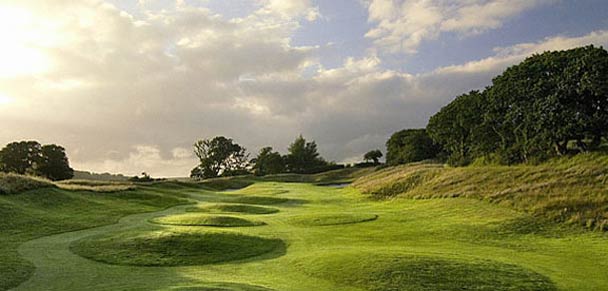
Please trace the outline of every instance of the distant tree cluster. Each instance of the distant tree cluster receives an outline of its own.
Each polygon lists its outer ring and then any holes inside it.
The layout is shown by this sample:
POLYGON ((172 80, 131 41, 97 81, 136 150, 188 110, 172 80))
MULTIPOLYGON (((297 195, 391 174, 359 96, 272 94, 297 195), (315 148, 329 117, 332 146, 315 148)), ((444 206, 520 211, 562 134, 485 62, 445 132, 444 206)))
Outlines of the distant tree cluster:
POLYGON ((345 167, 342 165, 338 165, 328 162, 320 156, 317 149, 317 145, 315 141, 307 141, 300 134, 289 147, 287 155, 282 155, 271 147, 265 147, 261 149, 256 157, 249 161, 249 155, 244 147, 240 146, 231 139, 221 136, 210 139, 200 140, 195 143, 194 147, 194 151, 200 162, 198 166, 191 171, 191 177, 196 178, 211 178, 223 176, 229 176, 249 174, 253 174, 261 176, 270 174, 291 173, 310 174, 345 167))
POLYGON ((484 158, 494 162, 505 164, 540 161, 550 157, 596 150, 608 134, 608 52, 601 47, 587 46, 570 50, 549 52, 533 55, 517 65, 508 68, 505 72, 493 79, 492 84, 483 91, 472 91, 458 97, 430 118, 426 130, 407 130, 395 133, 387 143, 387 163, 392 164, 405 163, 432 157, 446 156, 450 165, 466 165, 479 158, 484 158))
POLYGON ((23 141, 19 142, 14 142, 7 145, 0 151, 0 171, 40 176, 53 180, 63 180, 72 178, 74 174, 74 170, 70 167, 69 162, 63 147, 54 144, 48 145, 42 145, 36 141, 23 141))

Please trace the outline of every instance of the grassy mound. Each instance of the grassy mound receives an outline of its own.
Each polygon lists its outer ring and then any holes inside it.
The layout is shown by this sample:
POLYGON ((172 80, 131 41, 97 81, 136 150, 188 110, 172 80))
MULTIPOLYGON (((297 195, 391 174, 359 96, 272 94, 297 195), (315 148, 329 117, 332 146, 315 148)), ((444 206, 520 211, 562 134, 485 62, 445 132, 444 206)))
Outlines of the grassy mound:
POLYGON ((261 205, 271 205, 282 204, 288 202, 299 202, 299 200, 294 200, 283 198, 272 197, 262 196, 241 196, 237 197, 224 200, 223 202, 234 203, 248 204, 261 205))
POLYGON ((460 197, 475 198, 515 208, 552 221, 580 224, 592 229, 608 231, 608 154, 581 154, 574 157, 558 159, 539 165, 495 166, 488 165, 451 168, 429 164, 413 164, 387 168, 359 179, 352 184, 357 189, 376 198, 387 198, 397 196, 413 198, 431 198, 460 197))
POLYGON ((83 257, 110 264, 148 266, 176 266, 201 265, 232 261, 250 258, 273 252, 282 255, 285 251, 285 243, 278 239, 263 238, 232 233, 195 233, 162 231, 150 232, 131 231, 86 238, 75 242, 70 247, 71 251, 83 257))
POLYGON ((182 291, 273 291, 270 289, 263 287, 245 284, 227 283, 222 282, 220 283, 208 283, 204 285, 198 286, 178 287, 172 288, 169 290, 182 291))
POLYGON ((334 214, 314 215, 303 215, 294 217, 290 219, 290 223, 297 225, 308 226, 326 226, 337 225, 352 224, 366 222, 376 220, 379 216, 372 214, 347 214, 338 213, 334 214))
POLYGON ((369 290, 402 290, 431 291, 440 290, 444 291, 461 290, 492 291, 514 290, 527 291, 557 290, 553 283, 547 278, 539 274, 515 265, 507 264, 491 261, 459 261, 435 257, 415 256, 391 256, 387 254, 377 254, 343 253, 321 261, 307 263, 304 267, 306 272, 314 276, 319 276, 337 283, 344 284, 369 290))
POLYGON ((56 187, 51 181, 40 178, 28 176, 19 175, 10 173, 0 173, 0 195, 7 194, 15 194, 31 190, 46 188, 56 187))
POLYGON ((195 213, 188 213, 184 214, 174 215, 169 216, 157 217, 151 220, 153 223, 169 225, 190 226, 202 226, 225 227, 242 227, 264 225, 264 223, 231 216, 212 216, 195 213))
POLYGON ((279 210, 274 208, 262 207, 250 205, 228 204, 215 204, 213 205, 208 205, 200 207, 190 207, 185 210, 188 212, 198 212, 221 213, 232 213, 255 214, 270 214, 279 212, 279 210))

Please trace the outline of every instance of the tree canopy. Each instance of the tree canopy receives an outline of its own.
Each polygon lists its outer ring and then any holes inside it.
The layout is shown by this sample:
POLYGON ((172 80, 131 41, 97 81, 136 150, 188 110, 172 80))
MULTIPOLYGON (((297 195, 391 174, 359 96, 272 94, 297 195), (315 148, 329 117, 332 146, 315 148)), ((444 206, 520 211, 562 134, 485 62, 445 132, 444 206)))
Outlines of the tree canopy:
POLYGON ((191 177, 200 178, 213 178, 221 175, 226 176, 237 175, 247 173, 246 168, 248 165, 248 155, 245 148, 235 143, 232 139, 221 136, 218 136, 212 139, 205 139, 197 141, 194 145, 194 154, 198 157, 200 162, 198 166, 191 171, 191 177))
POLYGON ((431 138, 428 135, 425 129, 406 129, 401 131, 394 133, 386 143, 387 149, 386 160, 387 164, 392 165, 403 164, 436 158, 442 148, 435 144, 431 138))
POLYGON ((451 164, 465 164, 478 157, 488 157, 498 162, 508 164, 541 160, 551 156, 562 155, 572 152, 582 152, 596 149, 608 133, 608 52, 601 47, 587 46, 569 50, 548 52, 531 56, 519 64, 511 67, 492 80, 492 85, 482 92, 473 91, 458 97, 431 118, 427 128, 434 141, 442 145, 449 154, 451 164))
POLYGON ((7 145, 0 151, 0 171, 41 176, 55 181, 69 179, 73 177, 74 173, 73 169, 69 166, 69 162, 64 148, 54 144, 42 146, 38 141, 22 141, 20 142, 14 142, 7 145))
POLYGON ((364 155, 364 160, 367 162, 372 162, 375 164, 379 164, 379 160, 383 155, 381 151, 377 149, 376 150, 372 150, 368 152, 364 155))
POLYGON ((294 140, 294 142, 288 147, 288 153, 285 157, 286 167, 289 172, 296 173, 310 173, 314 172, 318 169, 327 166, 328 164, 319 154, 317 150, 317 146, 315 141, 307 142, 305 138, 301 135, 294 140))
POLYGON ((254 173, 261 176, 271 174, 277 174, 285 172, 285 162, 283 158, 279 152, 273 152, 273 147, 265 147, 260 150, 257 157, 252 160, 254 173))

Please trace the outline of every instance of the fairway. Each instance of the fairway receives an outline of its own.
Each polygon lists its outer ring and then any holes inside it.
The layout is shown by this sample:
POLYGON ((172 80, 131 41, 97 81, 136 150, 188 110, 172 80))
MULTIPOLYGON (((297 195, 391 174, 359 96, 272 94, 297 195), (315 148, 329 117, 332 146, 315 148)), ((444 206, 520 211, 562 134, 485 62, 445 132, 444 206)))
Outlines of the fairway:
MULTIPOLYGON (((369 200, 352 188, 337 188, 298 183, 259 182, 241 190, 217 192, 196 188, 181 188, 181 192, 198 205, 180 205, 160 211, 126 216, 116 224, 42 237, 22 244, 18 250, 21 256, 36 266, 33 276, 14 290, 328 290, 608 290, 608 238, 601 234, 547 224, 530 229, 530 223, 536 223, 526 215, 502 206, 472 199, 456 198, 420 200, 398 199, 383 201, 369 200)), ((169 191, 170 184, 147 187, 149 191, 169 191)))

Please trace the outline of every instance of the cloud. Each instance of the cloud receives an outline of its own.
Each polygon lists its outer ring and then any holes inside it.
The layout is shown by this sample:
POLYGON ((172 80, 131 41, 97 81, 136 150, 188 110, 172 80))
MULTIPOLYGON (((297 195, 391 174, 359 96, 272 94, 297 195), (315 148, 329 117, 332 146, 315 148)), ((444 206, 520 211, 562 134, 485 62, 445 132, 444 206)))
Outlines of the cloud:
POLYGON ((487 30, 499 28, 505 21, 525 11, 553 1, 549 0, 481 0, 459 1, 431 0, 370 0, 366 2, 369 13, 369 21, 376 25, 365 36, 372 39, 377 48, 392 53, 416 53, 417 49, 423 41, 437 39, 442 32, 454 32, 464 35, 483 33, 487 30))
MULTIPOLYGON (((315 8, 306 1, 300 6, 273 7, 271 1, 264 1, 259 8, 246 17, 227 20, 207 9, 184 4, 163 10, 150 10, 136 17, 98 0, 15 1, 14 6, 34 16, 15 31, 43 37, 41 42, 12 38, 11 44, 29 49, 44 57, 45 69, 25 72, 8 71, 0 79, 0 109, 0 144, 23 139, 36 139, 43 143, 56 143, 66 146, 71 163, 78 169, 134 175, 144 171, 154 176, 186 176, 196 162, 190 151, 195 139, 222 135, 233 138, 254 153, 262 146, 270 145, 283 152, 299 133, 317 141, 322 155, 334 161, 352 160, 370 149, 381 148, 391 133, 404 128, 423 127, 431 115, 457 95, 489 84, 492 77, 531 53, 552 49, 563 49, 592 43, 600 45, 608 43, 608 31, 599 31, 580 37, 557 37, 496 49, 494 56, 421 74, 385 69, 381 59, 373 54, 357 58, 347 58, 338 68, 324 68, 317 60, 318 47, 293 46, 291 38, 308 11, 315 8)), ((416 9, 428 9, 426 13, 443 17, 440 10, 428 2, 416 9)), ((373 18, 390 12, 401 15, 401 11, 377 6, 373 18)), ((420 33, 422 40, 435 32, 420 33)))

